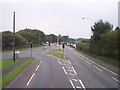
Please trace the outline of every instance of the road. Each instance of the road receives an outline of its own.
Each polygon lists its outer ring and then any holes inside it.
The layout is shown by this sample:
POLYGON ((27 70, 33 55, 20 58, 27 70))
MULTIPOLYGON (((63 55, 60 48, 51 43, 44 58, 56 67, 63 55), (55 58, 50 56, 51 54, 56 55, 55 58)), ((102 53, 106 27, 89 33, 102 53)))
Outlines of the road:
MULTIPOLYGON (((87 88, 118 88, 120 82, 118 79, 118 78, 117 74, 105 68, 94 62, 88 58, 87 58, 81 54, 77 53, 76 51, 69 47, 66 47, 65 50, 65 54, 68 58, 68 60, 66 60, 60 59, 51 55, 46 54, 46 52, 49 50, 45 47, 41 47, 43 48, 33 48, 33 57, 36 57, 36 60, 19 75, 6 87, 9 88, 75 88, 84 88, 84 90, 87 88)), ((20 56, 23 57, 28 57, 30 54, 30 50, 25 50, 20 52, 20 56)), ((8 55, 7 58, 9 57, 11 53, 10 52, 8 53, 3 53, 3 56, 8 55)), ((53 44, 50 49, 52 50, 52 49, 56 48, 53 44)))

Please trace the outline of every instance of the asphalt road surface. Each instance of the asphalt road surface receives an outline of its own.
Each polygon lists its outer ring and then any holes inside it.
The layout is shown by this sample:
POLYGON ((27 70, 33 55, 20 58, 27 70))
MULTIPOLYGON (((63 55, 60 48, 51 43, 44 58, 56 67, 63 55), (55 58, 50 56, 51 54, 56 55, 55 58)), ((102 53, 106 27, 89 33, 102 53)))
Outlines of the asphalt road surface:
MULTIPOLYGON (((33 48, 33 57, 36 57, 36 60, 29 66, 19 75, 6 87, 9 88, 75 88, 73 89, 79 88, 83 88, 84 90, 87 88, 118 88, 120 82, 118 79, 118 74, 113 72, 102 66, 94 62, 88 58, 78 53, 74 50, 72 48, 68 47, 65 48, 65 54, 68 58, 68 60, 66 60, 60 59, 51 55, 46 54, 47 51, 48 53, 48 50, 52 50, 56 48, 56 46, 52 45, 51 48, 46 47, 38 48, 33 48)), ((23 50, 25 51, 20 51, 20 57, 29 57, 30 55, 30 50, 23 50)), ((10 58, 11 54, 11 52, 7 53, 3 53, 3 58, 10 58)))

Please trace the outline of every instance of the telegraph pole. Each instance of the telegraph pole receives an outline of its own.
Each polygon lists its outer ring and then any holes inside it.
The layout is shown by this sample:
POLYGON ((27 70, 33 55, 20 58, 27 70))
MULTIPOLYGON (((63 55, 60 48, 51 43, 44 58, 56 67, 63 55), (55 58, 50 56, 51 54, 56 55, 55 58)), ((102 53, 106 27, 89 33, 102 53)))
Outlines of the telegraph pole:
POLYGON ((15 63, 15 12, 13 12, 13 60, 15 63))

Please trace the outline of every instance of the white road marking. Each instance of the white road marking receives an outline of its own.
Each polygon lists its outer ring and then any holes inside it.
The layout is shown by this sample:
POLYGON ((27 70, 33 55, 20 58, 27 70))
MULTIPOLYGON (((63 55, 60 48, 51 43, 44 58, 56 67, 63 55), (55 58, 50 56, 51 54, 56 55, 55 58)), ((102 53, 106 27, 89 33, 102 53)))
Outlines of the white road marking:
POLYGON ((66 75, 67 73, 64 67, 62 65, 63 70, 65 73, 66 75))
POLYGON ((92 66, 94 67, 100 71, 103 71, 101 69, 94 65, 92 66))
POLYGON ((74 72, 73 70, 67 69, 67 71, 74 72))
POLYGON ((117 76, 119 75, 114 72, 100 65, 99 64, 100 67, 108 71, 117 76))
POLYGON ((39 64, 35 70, 36 71, 37 71, 40 65, 39 64))
MULTIPOLYGON (((117 76, 120 76, 118 74, 106 68, 101 65, 100 65, 93 61, 89 59, 86 61, 90 61, 90 62, 95 64, 104 69, 113 74, 117 76)), ((82 58, 83 60, 84 56, 82 55, 80 55, 82 58)))
POLYGON ((72 68, 75 74, 77 74, 73 66, 72 68))
POLYGON ((72 65, 66 64, 62 64, 60 65, 70 66, 72 65))
POLYGON ((73 76, 77 74, 68 73, 70 74, 68 75, 73 75, 73 76))
POLYGON ((71 79, 74 81, 79 81, 76 79, 71 79))
POLYGON ((73 88, 75 88, 75 87, 72 81, 70 80, 69 80, 73 88))
POLYGON ((120 83, 120 81, 113 77, 112 77, 114 80, 120 83))
POLYGON ((61 63, 58 59, 59 64, 61 64, 61 63))
POLYGON ((89 64, 92 64, 88 61, 85 61, 89 64))
POLYGON ((84 85, 80 79, 79 81, 80 83, 84 89, 85 90, 86 90, 84 85))
POLYGON ((29 85, 31 81, 35 74, 34 72, 31 77, 27 83, 27 85, 29 85))
POLYGON ((40 60, 40 65, 42 63, 40 60))
POLYGON ((71 63, 68 59, 68 61, 71 66, 71 63))
POLYGON ((75 87, 77 88, 81 88, 83 87, 77 86, 75 87))

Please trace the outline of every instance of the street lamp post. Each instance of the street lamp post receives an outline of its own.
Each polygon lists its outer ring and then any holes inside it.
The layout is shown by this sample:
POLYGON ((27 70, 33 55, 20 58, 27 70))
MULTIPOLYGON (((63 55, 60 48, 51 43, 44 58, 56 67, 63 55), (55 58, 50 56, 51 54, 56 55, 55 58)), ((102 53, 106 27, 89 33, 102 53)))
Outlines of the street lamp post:
POLYGON ((13 60, 15 63, 15 12, 13 12, 13 60))

